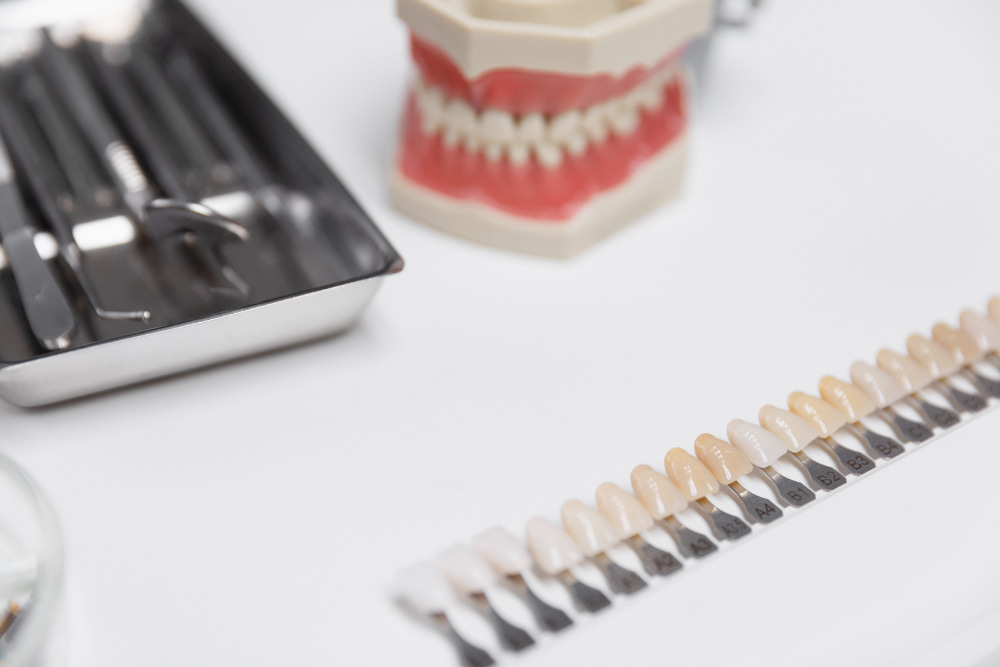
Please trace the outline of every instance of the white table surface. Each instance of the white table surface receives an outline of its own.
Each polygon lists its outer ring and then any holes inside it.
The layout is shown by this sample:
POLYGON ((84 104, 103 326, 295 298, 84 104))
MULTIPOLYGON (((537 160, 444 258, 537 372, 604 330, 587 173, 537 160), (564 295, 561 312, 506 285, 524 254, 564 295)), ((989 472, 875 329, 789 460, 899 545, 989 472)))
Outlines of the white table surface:
MULTIPOLYGON (((682 198, 577 259, 561 263, 506 254, 452 239, 404 218, 389 207, 385 179, 410 66, 404 31, 389 0, 247 2, 239 0, 197 0, 196 8, 325 156, 407 260, 405 272, 390 279, 356 328, 335 339, 43 410, 0 407, 0 448, 27 468, 48 491, 62 520, 67 549, 68 665, 86 667, 205 665, 455 665, 451 646, 395 608, 389 589, 395 571, 497 523, 519 532, 533 514, 555 519, 566 497, 588 499, 602 480, 625 483, 634 464, 659 464, 665 451, 739 417, 754 420, 759 407, 803 389, 888 345, 902 350, 906 336, 986 301, 1000 286, 1000 89, 995 84, 1000 55, 1000 4, 986 0, 772 1, 750 31, 725 35, 716 45, 709 86, 698 102, 689 182, 682 198)), ((550 641, 511 664, 834 665, 994 665, 1000 626, 1000 546, 996 476, 1000 463, 1000 415, 994 412, 730 551, 550 641)))

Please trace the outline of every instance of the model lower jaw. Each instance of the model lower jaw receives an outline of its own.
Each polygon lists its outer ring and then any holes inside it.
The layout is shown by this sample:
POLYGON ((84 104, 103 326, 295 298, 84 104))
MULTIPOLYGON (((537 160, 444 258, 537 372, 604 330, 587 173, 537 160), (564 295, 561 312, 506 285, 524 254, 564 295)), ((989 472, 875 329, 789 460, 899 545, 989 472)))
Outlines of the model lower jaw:
POLYGON ((661 153, 680 137, 685 127, 684 90, 679 76, 669 76, 663 85, 659 102, 637 106, 635 120, 615 126, 614 118, 609 119, 607 130, 596 142, 592 133, 577 150, 572 150, 573 140, 561 147, 543 136, 552 132, 552 121, 535 143, 510 142, 487 145, 470 132, 461 137, 450 124, 427 122, 414 95, 410 96, 404 118, 401 147, 397 167, 401 177, 414 184, 456 201, 473 201, 536 224, 563 224, 570 221, 596 196, 622 185, 648 161, 661 153))

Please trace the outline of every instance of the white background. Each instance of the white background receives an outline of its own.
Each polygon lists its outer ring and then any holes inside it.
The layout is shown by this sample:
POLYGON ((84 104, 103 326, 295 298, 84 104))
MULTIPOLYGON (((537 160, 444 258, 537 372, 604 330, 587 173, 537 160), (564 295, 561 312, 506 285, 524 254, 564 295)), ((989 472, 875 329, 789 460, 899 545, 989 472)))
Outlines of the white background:
MULTIPOLYGON (((1000 290, 1000 87, 1000 4, 987 0, 771 1, 752 29, 718 40, 707 87, 697 101, 690 177, 683 198, 569 263, 524 258, 460 242, 404 218, 389 208, 385 181, 409 70, 406 36, 389 0, 247 2, 238 0, 198 0, 196 8, 332 165, 407 260, 405 272, 390 278, 357 327, 337 339, 43 410, 0 407, 0 448, 25 466, 49 492, 62 520, 67 548, 70 665, 80 666, 456 664, 450 645, 397 609, 389 593, 394 571, 499 522, 517 532, 536 513, 555 519, 566 497, 588 499, 602 480, 624 482, 636 463, 658 465, 669 446, 689 446, 701 431, 720 433, 733 416, 753 420, 757 410, 848 366, 960 312, 1000 290)), ((519 664, 827 665, 976 664, 992 652, 1000 624, 996 476, 1000 463, 1000 414, 991 414, 736 549, 586 623, 518 660, 519 664)))

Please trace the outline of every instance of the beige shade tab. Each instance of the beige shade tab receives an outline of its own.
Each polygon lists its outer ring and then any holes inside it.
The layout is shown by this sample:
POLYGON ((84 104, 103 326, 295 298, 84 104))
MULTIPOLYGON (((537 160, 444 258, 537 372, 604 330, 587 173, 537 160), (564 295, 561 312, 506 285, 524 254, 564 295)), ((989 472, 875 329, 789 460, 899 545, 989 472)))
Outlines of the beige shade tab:
POLYGON ((939 322, 933 327, 932 335, 935 340, 948 350, 958 363, 965 365, 974 363, 982 359, 985 352, 974 338, 964 331, 939 322))
POLYGON ((850 383, 828 375, 821 378, 819 384, 820 394, 824 400, 838 409, 851 423, 855 423, 874 412, 877 407, 870 397, 857 387, 850 383))
POLYGON ((639 465, 631 472, 631 483, 636 496, 651 516, 657 520, 665 518, 683 510, 687 507, 688 502, 684 495, 669 478, 647 465, 639 465))
POLYGON ((601 513, 617 532, 619 539, 627 539, 644 531, 652 529, 655 524, 654 520, 637 498, 614 483, 607 482, 598 487, 595 495, 597 506, 601 513))
POLYGON ((791 411, 802 418, 817 430, 822 438, 830 437, 838 430, 847 424, 847 419, 838 409, 821 398, 800 392, 793 392, 788 399, 788 405, 791 411))
POLYGON ((911 394, 928 386, 934 380, 922 366, 909 356, 898 353, 888 349, 882 349, 877 356, 877 362, 880 368, 884 370, 903 386, 907 393, 911 394))
POLYGON ((574 540, 585 556, 592 557, 604 552, 618 543, 620 539, 610 524, 599 511, 577 500, 567 500, 562 507, 561 517, 565 530, 574 540))
POLYGON ((526 542, 539 568, 543 573, 553 576, 562 572, 583 561, 583 555, 571 537, 561 528, 543 518, 535 517, 526 524, 526 542))
POLYGON ((928 339, 918 334, 914 334, 907 339, 907 348, 910 355, 936 380, 949 375, 961 368, 958 362, 946 348, 936 341, 928 339))
POLYGON ((759 418, 760 424, 781 439, 790 452, 800 452, 811 442, 820 437, 819 432, 805 420, 792 412, 770 405, 766 405, 759 411, 759 418))
POLYGON ((749 459, 732 444, 705 432, 696 438, 694 447, 697 457, 708 468, 719 483, 727 485, 752 472, 753 466, 749 459))
POLYGON ((665 456, 664 464, 669 477, 689 503, 718 492, 720 488, 718 482, 706 466, 698 459, 683 449, 679 448, 672 448, 665 456))

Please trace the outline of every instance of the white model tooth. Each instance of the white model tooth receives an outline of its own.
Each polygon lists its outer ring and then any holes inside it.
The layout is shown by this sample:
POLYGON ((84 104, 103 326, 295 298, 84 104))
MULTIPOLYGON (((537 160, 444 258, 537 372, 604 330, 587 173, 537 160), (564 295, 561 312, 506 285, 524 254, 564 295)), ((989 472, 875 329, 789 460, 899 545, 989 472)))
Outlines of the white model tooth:
POLYGON ((530 113, 523 116, 517 124, 517 140, 531 146, 545 139, 546 133, 546 122, 544 116, 539 113, 530 113))
POLYGON ((484 155, 488 161, 495 162, 500 160, 504 153, 503 147, 498 144, 488 144, 483 147, 484 155))
POLYGON ((583 128, 590 140, 596 143, 601 143, 606 140, 608 133, 608 109, 606 104, 598 104, 589 108, 583 113, 582 122, 583 128))
POLYGON ((675 64, 662 69, 658 74, 659 87, 661 88, 665 87, 676 79, 681 73, 681 68, 675 64))
POLYGON ((572 136, 566 143, 566 150, 571 156, 578 157, 584 154, 587 150, 589 146, 589 142, 585 134, 579 132, 572 136))
POLYGON ((635 91, 638 106, 644 110, 649 111, 655 111, 662 107, 664 99, 662 82, 655 75, 651 77, 635 91))
POLYGON ((549 124, 548 133, 549 139, 555 143, 563 146, 567 146, 570 140, 579 133, 582 123, 582 114, 576 110, 571 110, 559 114, 552 118, 549 124))
POLYGON ((557 169, 563 164, 563 154, 561 149, 556 145, 549 142, 543 141, 534 145, 534 152, 539 164, 548 169, 557 169))
POLYGON ((520 143, 514 143, 506 147, 506 153, 508 161, 515 166, 524 166, 529 162, 531 153, 527 145, 520 143))
POLYGON ((442 143, 447 148, 454 148, 458 145, 460 138, 459 134, 455 129, 445 125, 442 134, 442 143))
POLYGON ((441 128, 445 121, 445 105, 443 92, 439 89, 431 87, 418 92, 418 101, 422 117, 422 125, 424 133, 430 135, 434 134, 441 128))
POLYGON ((475 153, 479 151, 481 147, 479 139, 476 136, 473 135, 464 137, 463 145, 468 153, 475 153))
POLYGON ((479 137, 485 145, 496 145, 501 148, 514 140, 516 128, 513 116, 509 113, 499 110, 492 109, 486 111, 481 115, 479 125, 479 137))
POLYGON ((446 135, 452 131, 458 139, 468 144, 471 138, 473 140, 476 127, 476 114, 472 107, 462 100, 454 99, 447 103, 445 113, 446 135))
POLYGON ((531 568, 532 561, 531 556, 527 550, 512 534, 502 527, 495 527, 475 537, 472 541, 472 546, 480 556, 486 560, 500 573, 504 575, 517 574, 531 568))
POLYGON ((627 136, 635 132, 638 127, 640 119, 637 110, 629 107, 626 101, 619 99, 612 105, 610 113, 611 125, 616 134, 620 136, 627 136))
POLYGON ((465 594, 473 594, 481 592, 496 583, 498 578, 496 572, 468 546, 462 545, 457 545, 441 553, 434 559, 437 566, 456 589, 465 594))

